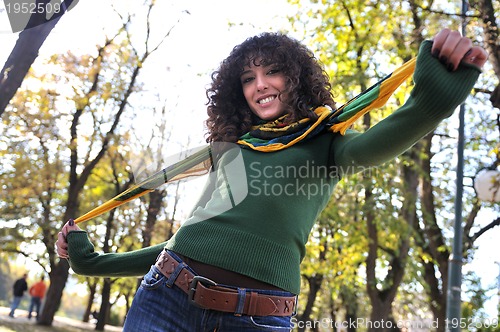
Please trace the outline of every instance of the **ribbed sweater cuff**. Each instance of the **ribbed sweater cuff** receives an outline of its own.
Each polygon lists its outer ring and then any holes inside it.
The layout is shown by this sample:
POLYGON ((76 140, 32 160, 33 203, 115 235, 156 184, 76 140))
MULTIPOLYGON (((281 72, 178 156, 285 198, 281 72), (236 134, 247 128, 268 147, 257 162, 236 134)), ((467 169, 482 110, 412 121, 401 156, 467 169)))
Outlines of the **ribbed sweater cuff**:
POLYGON ((415 86, 411 93, 414 102, 422 112, 431 119, 441 119, 451 115, 454 109, 464 101, 470 93, 481 72, 479 68, 471 65, 461 64, 456 71, 451 72, 436 58, 431 55, 432 41, 424 41, 421 46, 417 60, 415 72, 413 77, 415 86), (446 114, 442 113, 447 110, 446 114))
POLYGON ((94 276, 111 277, 143 276, 147 272, 165 245, 165 243, 129 252, 119 253, 98 253, 94 251, 94 247, 85 231, 71 231, 67 237, 68 243, 69 263, 75 273, 82 275, 94 276))

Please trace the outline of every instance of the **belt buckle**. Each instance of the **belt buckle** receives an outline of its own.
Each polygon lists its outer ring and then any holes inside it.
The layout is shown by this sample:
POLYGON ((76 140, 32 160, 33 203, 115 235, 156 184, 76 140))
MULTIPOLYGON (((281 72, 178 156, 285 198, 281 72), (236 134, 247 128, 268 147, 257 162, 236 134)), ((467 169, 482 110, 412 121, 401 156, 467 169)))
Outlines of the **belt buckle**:
POLYGON ((202 276, 195 276, 191 282, 190 283, 188 295, 188 300, 193 304, 198 307, 204 309, 208 309, 200 305, 195 301, 194 297, 198 283, 198 282, 207 287, 214 286, 218 285, 217 284, 217 283, 209 279, 202 276))

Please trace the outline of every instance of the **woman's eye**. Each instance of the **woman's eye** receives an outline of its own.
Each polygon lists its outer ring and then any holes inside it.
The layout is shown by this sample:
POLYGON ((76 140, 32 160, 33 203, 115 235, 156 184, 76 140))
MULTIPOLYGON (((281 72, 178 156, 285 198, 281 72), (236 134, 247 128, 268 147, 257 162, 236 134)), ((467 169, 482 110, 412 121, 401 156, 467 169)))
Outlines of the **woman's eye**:
POLYGON ((280 70, 275 68, 274 69, 270 69, 267 74, 270 75, 272 75, 280 72, 280 70))
POLYGON ((252 81, 253 79, 253 77, 244 77, 246 78, 241 78, 241 82, 244 84, 252 81))

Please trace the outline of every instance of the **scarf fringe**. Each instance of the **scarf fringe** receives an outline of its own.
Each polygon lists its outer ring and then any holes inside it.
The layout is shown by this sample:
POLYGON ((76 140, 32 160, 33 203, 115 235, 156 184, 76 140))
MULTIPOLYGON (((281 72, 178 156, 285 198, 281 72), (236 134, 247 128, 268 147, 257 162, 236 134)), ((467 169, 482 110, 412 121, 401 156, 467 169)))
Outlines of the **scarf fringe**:
POLYGON ((338 118, 338 123, 333 124, 330 128, 330 131, 335 132, 340 132, 343 136, 349 127, 353 126, 354 122, 373 109, 382 107, 398 87, 406 80, 413 75, 416 63, 416 58, 413 58, 404 64, 382 80, 358 96, 341 107, 333 116, 338 118))

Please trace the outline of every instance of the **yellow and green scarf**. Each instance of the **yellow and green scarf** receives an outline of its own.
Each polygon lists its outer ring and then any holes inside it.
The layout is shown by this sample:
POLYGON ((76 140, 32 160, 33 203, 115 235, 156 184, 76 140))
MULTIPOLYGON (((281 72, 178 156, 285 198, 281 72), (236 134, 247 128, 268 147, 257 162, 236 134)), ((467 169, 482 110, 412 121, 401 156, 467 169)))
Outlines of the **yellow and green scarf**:
POLYGON ((327 106, 318 107, 314 111, 319 118, 314 122, 307 118, 290 124, 286 124, 286 115, 274 121, 255 126, 249 132, 242 136, 238 142, 241 146, 264 152, 272 152, 287 148, 301 141, 312 138, 317 134, 327 130, 344 135, 347 129, 351 127, 355 121, 371 110, 383 106, 396 89, 413 74, 415 66, 416 59, 412 59, 392 73, 380 81, 352 99, 336 110, 333 110, 327 106))

